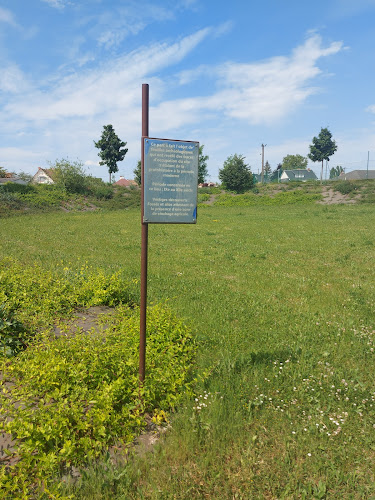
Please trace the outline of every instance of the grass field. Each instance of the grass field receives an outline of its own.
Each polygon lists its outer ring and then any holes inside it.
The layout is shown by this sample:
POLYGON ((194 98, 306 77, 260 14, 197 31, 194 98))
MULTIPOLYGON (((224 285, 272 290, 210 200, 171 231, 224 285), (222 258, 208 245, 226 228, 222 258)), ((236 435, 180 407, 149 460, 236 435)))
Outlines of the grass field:
MULTIPOLYGON (((168 300, 169 307, 194 329, 198 343, 196 395, 171 416, 171 429, 151 455, 133 458, 122 470, 108 464, 94 467, 85 473, 82 480, 65 491, 79 498, 375 498, 374 456, 375 452, 375 333, 374 304, 375 210, 373 205, 323 206, 308 203, 284 206, 211 206, 200 209, 197 226, 150 226, 149 231, 149 303, 168 300)), ((53 213, 2 219, 0 225, 0 257, 11 256, 27 266, 36 262, 46 269, 55 269, 59 266, 77 269, 84 263, 109 273, 122 269, 129 279, 138 278, 140 266, 140 216, 136 210, 83 213, 53 213)))

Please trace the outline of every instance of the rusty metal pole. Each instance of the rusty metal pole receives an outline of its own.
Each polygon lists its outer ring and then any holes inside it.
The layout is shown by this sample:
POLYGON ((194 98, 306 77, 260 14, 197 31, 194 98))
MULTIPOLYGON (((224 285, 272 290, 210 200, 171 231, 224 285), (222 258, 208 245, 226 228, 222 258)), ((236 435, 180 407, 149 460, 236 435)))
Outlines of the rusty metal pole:
POLYGON ((143 221, 144 213, 144 177, 144 138, 148 137, 149 133, 149 84, 142 84, 142 136, 141 159, 141 287, 140 310, 140 334, 139 357, 139 380, 142 385, 145 379, 146 336, 147 297, 147 271, 148 249, 148 224, 143 221))

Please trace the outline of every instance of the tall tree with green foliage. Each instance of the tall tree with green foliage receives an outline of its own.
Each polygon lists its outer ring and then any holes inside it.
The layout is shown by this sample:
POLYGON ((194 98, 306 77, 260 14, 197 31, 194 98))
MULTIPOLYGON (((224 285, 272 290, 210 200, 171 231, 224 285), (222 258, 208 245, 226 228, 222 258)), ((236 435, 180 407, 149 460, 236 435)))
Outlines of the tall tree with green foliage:
POLYGON ((134 175, 134 179, 140 187, 141 185, 141 160, 139 160, 136 167, 133 171, 134 175))
POLYGON ((204 145, 200 145, 202 146, 199 146, 198 165, 198 184, 203 183, 204 183, 208 175, 207 161, 209 160, 209 156, 203 154, 204 145))
POLYGON ((296 155, 288 155, 283 158, 282 165, 282 169, 285 170, 306 169, 307 167, 308 162, 307 158, 299 154, 294 154, 296 155))
POLYGON ((268 161, 269 160, 267 160, 264 166, 264 177, 267 183, 268 181, 269 183, 272 170, 270 165, 268 161))
POLYGON ((319 137, 313 137, 312 143, 309 147, 311 152, 307 156, 314 162, 320 162, 320 160, 322 164, 321 171, 321 182, 323 179, 323 164, 324 160, 329 161, 330 157, 334 154, 337 149, 336 142, 332 139, 332 135, 328 128, 322 128, 318 136, 319 137))
POLYGON ((333 179, 339 176, 344 171, 343 167, 338 165, 337 167, 332 167, 330 170, 330 179, 333 179))
POLYGON ((109 181, 111 184, 111 175, 119 170, 118 169, 117 162, 122 161, 127 153, 128 149, 125 147, 127 143, 120 140, 111 124, 104 126, 100 140, 96 142, 94 140, 95 147, 100 150, 98 156, 101 158, 100 165, 105 165, 108 167, 109 177, 109 181))
POLYGON ((277 166, 277 168, 271 173, 270 178, 270 182, 279 182, 281 176, 283 172, 282 165, 280 162, 277 166))
POLYGON ((0 166, 0 178, 5 178, 7 174, 7 172, 4 168, 0 166))
POLYGON ((245 156, 235 154, 228 157, 224 163, 223 168, 219 170, 219 178, 222 182, 224 188, 238 193, 242 193, 251 189, 254 185, 254 177, 251 172, 250 167, 244 162, 245 156))

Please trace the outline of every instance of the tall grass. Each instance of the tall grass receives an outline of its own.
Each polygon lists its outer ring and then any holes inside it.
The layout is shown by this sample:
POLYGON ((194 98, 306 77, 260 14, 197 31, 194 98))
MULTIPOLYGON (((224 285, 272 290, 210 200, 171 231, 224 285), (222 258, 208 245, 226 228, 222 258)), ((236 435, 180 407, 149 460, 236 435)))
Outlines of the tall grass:
MULTIPOLYGON (((172 428, 153 454, 135 458, 122 469, 97 466, 85 472, 84 480, 68 487, 78 498, 369 498, 374 495, 375 403, 374 373, 375 337, 374 303, 375 211, 372 205, 328 207, 298 204, 286 206, 231 207, 217 206, 201 209, 196 226, 151 226, 149 232, 149 301, 169 300, 169 305, 194 327, 199 346, 196 394, 172 418, 172 428)), ((84 261, 110 270, 125 269, 131 278, 139 276, 140 216, 134 211, 112 213, 58 214, 3 220, 0 229, 0 254, 10 254, 26 263, 37 261, 48 268, 59 262, 74 265, 84 261)))

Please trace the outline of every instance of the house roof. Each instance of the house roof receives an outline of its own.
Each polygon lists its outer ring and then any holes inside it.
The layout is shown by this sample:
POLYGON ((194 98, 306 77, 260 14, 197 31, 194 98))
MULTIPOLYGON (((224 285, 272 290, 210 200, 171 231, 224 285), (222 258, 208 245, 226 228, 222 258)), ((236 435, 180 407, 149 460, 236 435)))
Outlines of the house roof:
POLYGON ((346 173, 342 172, 337 178, 339 180, 358 180, 375 179, 375 170, 354 170, 351 172, 346 173))
POLYGON ((117 182, 114 183, 114 185, 126 187, 134 186, 138 186, 138 184, 133 180, 128 180, 124 178, 120 178, 117 182))
POLYGON ((17 177, 7 177, 3 178, 0 178, 0 184, 11 183, 21 184, 26 185, 27 183, 27 181, 25 181, 17 177))
POLYGON ((35 177, 41 171, 53 180, 54 175, 55 171, 55 169, 49 169, 38 167, 38 171, 37 172, 34 176, 35 177))
POLYGON ((308 169, 294 169, 292 170, 284 170, 282 175, 281 178, 285 177, 285 173, 289 180, 316 180, 317 178, 315 174, 312 170, 308 169))

